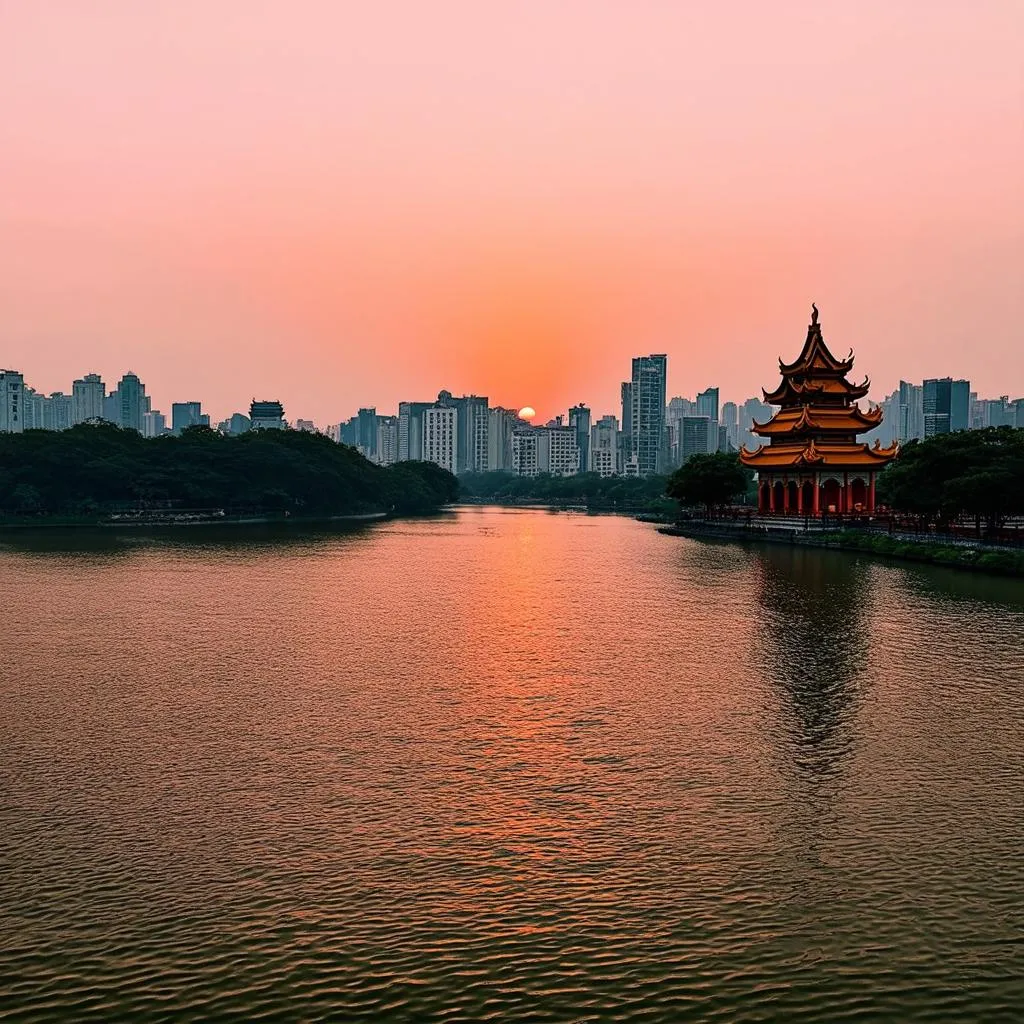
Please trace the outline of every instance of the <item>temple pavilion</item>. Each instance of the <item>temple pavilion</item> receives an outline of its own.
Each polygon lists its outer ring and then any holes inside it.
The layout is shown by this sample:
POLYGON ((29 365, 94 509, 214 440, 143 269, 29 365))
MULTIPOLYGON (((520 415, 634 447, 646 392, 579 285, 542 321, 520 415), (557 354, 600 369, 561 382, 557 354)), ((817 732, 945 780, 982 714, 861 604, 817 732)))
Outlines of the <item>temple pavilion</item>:
POLYGON ((853 365, 853 351, 842 361, 831 354, 823 339, 816 306, 812 305, 812 318, 800 356, 789 365, 779 360, 782 381, 774 392, 763 391, 765 402, 781 407, 766 424, 753 423, 752 431, 769 442, 752 451, 740 449, 740 461, 758 473, 759 512, 812 516, 828 513, 873 513, 875 506, 875 476, 897 454, 898 444, 883 449, 877 440, 873 447, 857 441, 857 436, 881 424, 881 408, 860 409, 857 400, 867 396, 869 381, 854 385, 846 378, 853 365))

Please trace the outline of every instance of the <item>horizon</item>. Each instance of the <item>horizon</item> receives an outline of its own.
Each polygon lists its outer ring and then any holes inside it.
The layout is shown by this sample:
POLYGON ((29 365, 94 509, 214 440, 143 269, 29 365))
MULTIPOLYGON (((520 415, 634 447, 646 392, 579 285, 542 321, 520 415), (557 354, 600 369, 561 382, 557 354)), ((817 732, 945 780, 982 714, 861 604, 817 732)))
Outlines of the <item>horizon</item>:
MULTIPOLYGON (((152 403, 154 412, 162 413, 170 423, 172 405, 199 402, 213 427, 238 413, 247 415, 250 402, 280 400, 284 406, 286 420, 293 425, 297 420, 312 421, 318 431, 341 425, 361 408, 372 408, 381 416, 397 415, 399 402, 435 401, 443 390, 456 394, 453 388, 440 387, 434 394, 409 396, 400 399, 391 407, 384 407, 372 401, 361 403, 342 413, 337 421, 322 421, 289 408, 288 402, 275 395, 255 394, 228 411, 212 412, 204 397, 178 398, 163 404, 154 399, 150 383, 144 374, 131 367, 108 376, 98 371, 90 370, 72 376, 63 388, 39 388, 20 367, 11 366, 5 369, 23 373, 26 388, 31 388, 39 394, 48 396, 54 393, 71 394, 71 383, 89 373, 98 373, 108 394, 114 391, 123 375, 133 373, 138 377, 152 403)), ((872 376, 870 380, 871 389, 866 400, 868 405, 879 405, 897 391, 901 380, 919 386, 927 379, 966 379, 979 399, 1019 398, 1024 396, 1013 391, 992 395, 979 392, 971 375, 962 376, 939 372, 932 378, 927 377, 912 381, 901 378, 890 385, 879 385, 872 376)), ((500 406, 519 412, 529 408, 533 414, 528 418, 534 426, 539 426, 559 416, 565 416, 573 405, 582 405, 589 408, 595 421, 602 416, 614 414, 617 420, 621 420, 621 402, 617 402, 612 409, 600 409, 583 398, 547 412, 516 403, 500 406)), ((666 388, 666 405, 675 398, 695 399, 705 389, 718 389, 720 417, 722 407, 731 402, 741 409, 747 400, 763 401, 762 389, 758 388, 756 393, 740 396, 728 393, 718 384, 712 382, 683 391, 666 388)), ((486 398, 493 409, 499 404, 490 401, 490 395, 478 390, 463 393, 486 398)), ((669 355, 667 364, 670 381, 672 361, 669 355)), ((859 377, 872 375, 853 373, 859 377)), ((652 353, 637 353, 638 357, 652 353)))
POLYGON ((8 244, 0 255, 0 361, 47 395, 94 371, 111 387, 131 368, 161 409, 196 399, 219 420, 261 395, 281 399, 290 417, 335 424, 366 405, 393 412, 401 400, 430 400, 441 390, 486 395, 495 406, 533 406, 543 422, 582 400, 598 415, 618 411, 618 387, 636 354, 668 353, 670 394, 692 395, 711 385, 736 402, 776 383, 776 359, 798 352, 813 299, 832 350, 853 350, 877 403, 902 379, 967 378, 980 396, 1024 394, 1024 134, 1020 129, 1024 74, 1017 51, 1024 9, 1012 2, 914 7, 801 3, 692 10, 671 4, 533 3, 485 10, 467 0, 359 6, 183 0, 172 11, 115 0, 98 0, 85 11, 72 3, 9 3, 0 12, 0 86, 12 98, 0 127, 7 162, 0 219, 8 244))

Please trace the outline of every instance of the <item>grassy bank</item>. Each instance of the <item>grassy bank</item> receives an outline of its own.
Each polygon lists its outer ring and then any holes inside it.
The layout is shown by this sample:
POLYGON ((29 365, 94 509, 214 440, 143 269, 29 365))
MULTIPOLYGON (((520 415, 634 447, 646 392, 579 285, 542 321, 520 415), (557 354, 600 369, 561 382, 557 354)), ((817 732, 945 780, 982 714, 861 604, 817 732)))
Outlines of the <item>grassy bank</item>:
POLYGON ((783 544, 844 550, 903 560, 1008 576, 1024 577, 1024 550, 997 549, 951 545, 929 540, 913 541, 863 530, 845 530, 826 533, 803 533, 795 531, 759 531, 724 523, 690 522, 662 528, 660 532, 677 536, 759 543, 783 544))
POLYGON ((1024 550, 993 549, 944 544, 928 540, 914 541, 858 530, 848 530, 822 536, 821 540, 826 546, 933 564, 1010 575, 1024 576, 1024 550))

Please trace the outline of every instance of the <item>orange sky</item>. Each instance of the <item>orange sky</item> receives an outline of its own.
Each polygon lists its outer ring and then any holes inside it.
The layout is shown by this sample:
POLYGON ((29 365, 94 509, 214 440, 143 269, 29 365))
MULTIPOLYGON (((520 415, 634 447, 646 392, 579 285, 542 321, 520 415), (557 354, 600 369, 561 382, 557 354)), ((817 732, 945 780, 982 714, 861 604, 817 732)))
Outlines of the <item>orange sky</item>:
POLYGON ((725 398, 740 399, 775 381, 774 358, 799 350, 813 298, 834 349, 854 347, 879 396, 901 376, 968 375, 983 394, 1024 394, 1024 3, 1002 2, 687 3, 680 0, 373 0, 175 0, 0 0, 0 364, 22 369, 39 390, 67 389, 73 376, 96 370, 111 383, 131 367, 145 380, 158 408, 198 397, 217 419, 261 396, 281 398, 289 415, 336 423, 364 403, 393 412, 399 399, 430 399, 441 387, 490 395, 493 404, 534 405, 543 419, 582 399, 600 413, 617 410, 618 386, 634 353, 668 352, 670 395, 719 384, 725 398))

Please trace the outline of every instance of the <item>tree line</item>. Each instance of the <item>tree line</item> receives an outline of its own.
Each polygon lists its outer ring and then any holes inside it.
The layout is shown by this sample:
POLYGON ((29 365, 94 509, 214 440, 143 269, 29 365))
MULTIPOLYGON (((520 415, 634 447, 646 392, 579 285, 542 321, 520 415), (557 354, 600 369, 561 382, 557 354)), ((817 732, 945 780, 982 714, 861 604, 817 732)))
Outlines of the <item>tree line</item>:
POLYGON ((897 457, 878 478, 877 490, 878 502, 917 519, 923 524, 941 526, 964 519, 972 519, 992 530, 998 529, 1009 516, 1024 516, 1024 429, 1005 426, 937 435, 922 441, 907 441, 897 457))
POLYGON ((666 478, 662 476, 640 478, 619 476, 605 477, 589 472, 566 477, 543 474, 530 477, 501 471, 462 475, 459 479, 461 493, 465 498, 502 503, 533 502, 552 504, 575 504, 610 508, 621 506, 632 508, 655 508, 665 501, 666 478))
POLYGON ((323 435, 299 431, 253 431, 237 436, 224 436, 206 427, 190 427, 179 436, 145 438, 136 431, 108 424, 82 425, 60 432, 30 430, 20 434, 0 434, 0 511, 10 514, 92 515, 118 508, 187 508, 318 516, 384 511, 404 513, 430 511, 456 499, 459 487, 454 475, 431 463, 407 462, 382 469, 353 448, 335 443, 323 435))

